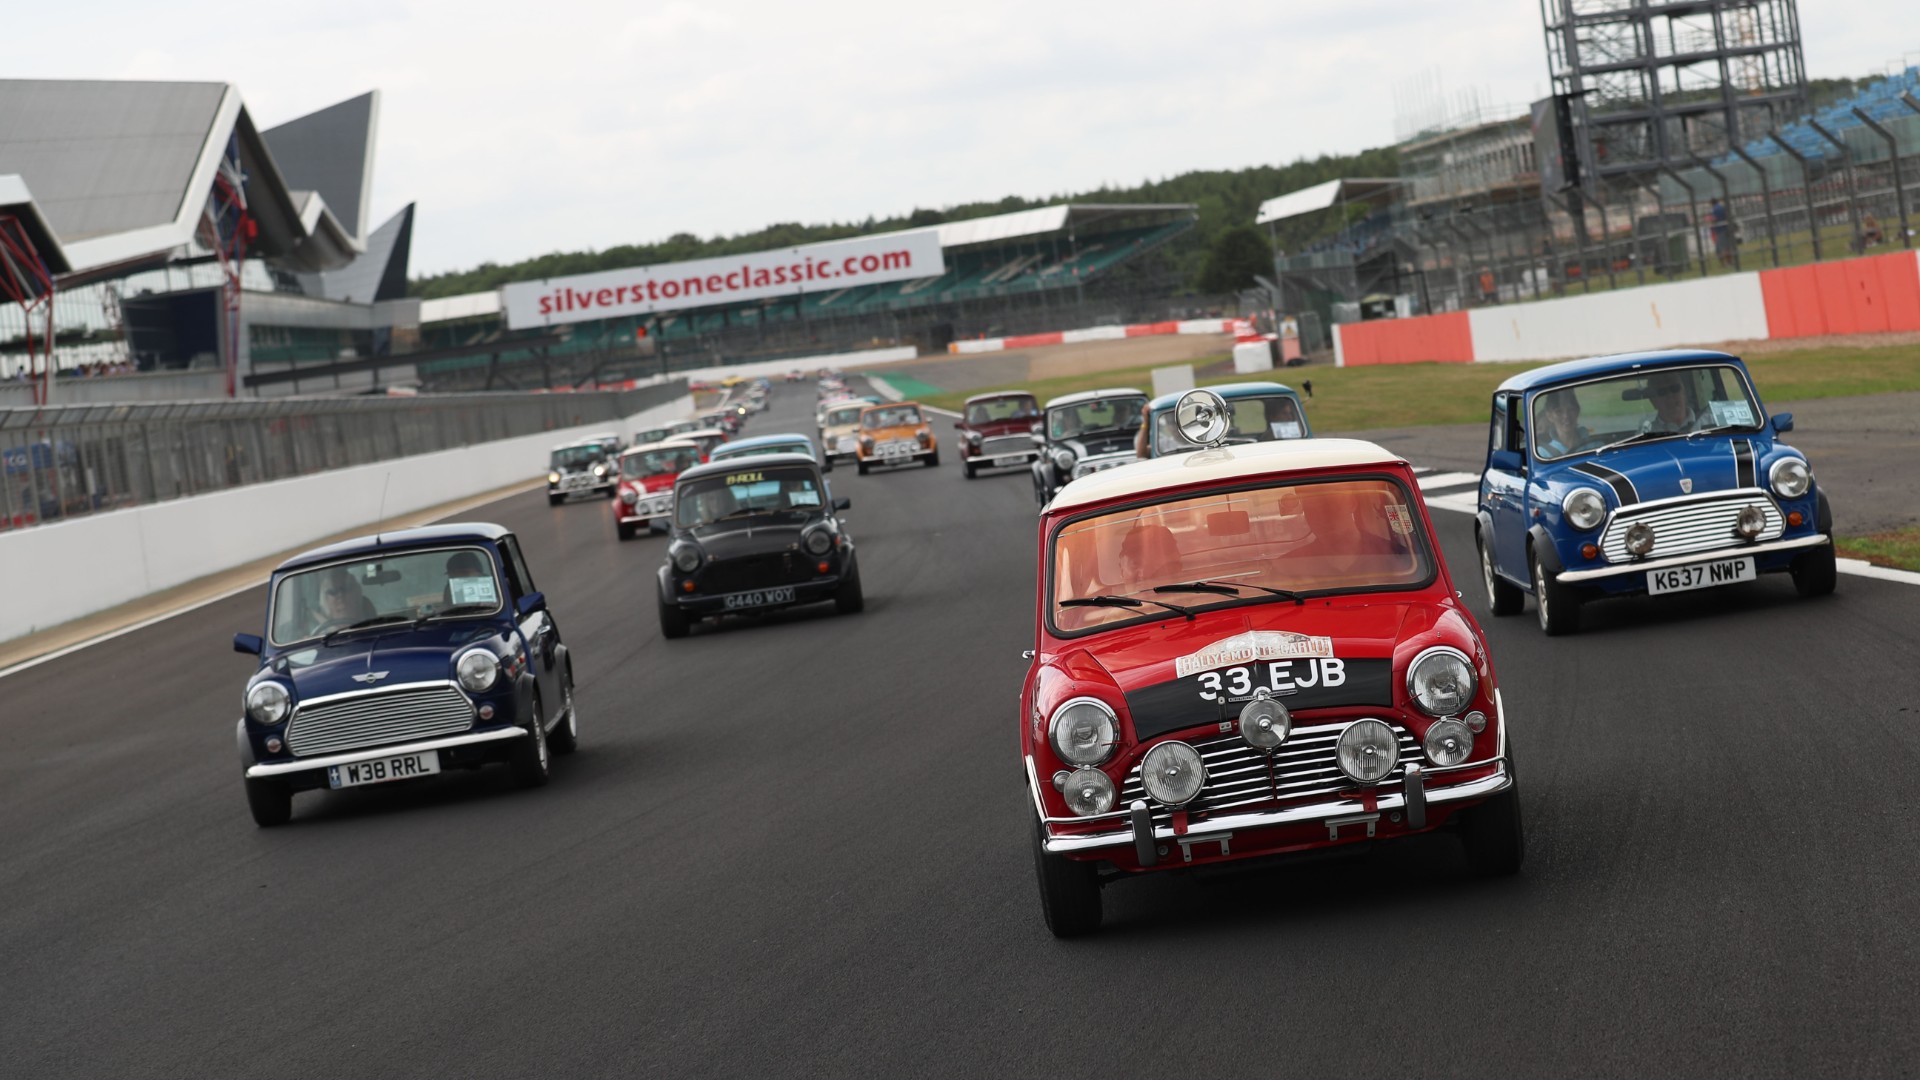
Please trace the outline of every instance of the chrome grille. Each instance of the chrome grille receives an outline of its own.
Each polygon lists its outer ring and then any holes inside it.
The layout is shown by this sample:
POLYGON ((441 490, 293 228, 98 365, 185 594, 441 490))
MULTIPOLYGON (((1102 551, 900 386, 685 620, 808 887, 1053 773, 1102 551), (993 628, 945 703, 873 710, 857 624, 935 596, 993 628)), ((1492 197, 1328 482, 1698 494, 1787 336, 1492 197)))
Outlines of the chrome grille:
MULTIPOLYGON (((1270 756, 1234 735, 1192 742, 1204 761, 1208 778, 1199 796, 1185 808, 1192 814, 1205 814, 1258 804, 1268 804, 1328 795, 1359 786, 1339 771, 1334 751, 1340 734, 1348 725, 1344 723, 1296 728, 1285 744, 1270 756)), ((1116 809, 1126 809, 1137 799, 1147 799, 1156 825, 1169 823, 1172 810, 1154 802, 1145 794, 1138 763, 1129 772, 1116 809)), ((1407 764, 1421 762, 1423 751, 1408 731, 1389 720, 1400 746, 1399 763, 1378 786, 1390 787, 1400 782, 1407 764)))
POLYGON ((452 684, 434 684, 370 692, 298 707, 287 731, 287 746, 296 757, 330 753, 461 732, 470 729, 475 715, 470 701, 452 684))
POLYGON ((1618 563, 1633 561, 1626 547, 1626 533, 1633 523, 1647 523, 1655 532, 1654 546, 1647 558, 1667 557, 1730 547, 1745 542, 1733 531, 1740 512, 1747 507, 1758 507, 1765 517, 1765 527, 1755 539, 1761 541, 1778 538, 1784 532, 1784 518, 1774 501, 1761 493, 1743 496, 1664 505, 1644 510, 1626 507, 1616 513, 1603 534, 1601 546, 1607 561, 1618 563))
POLYGON ((1075 466, 1072 473, 1074 479, 1130 463, 1138 460, 1137 456, 1130 450, 1120 454, 1090 457, 1079 462, 1075 466))
POLYGON ((991 437, 984 440, 978 455, 992 457, 1033 454, 1036 448, 1030 436, 1021 435, 991 437))
POLYGON ((815 561, 790 551, 755 554, 710 562, 699 572, 698 583, 703 594, 719 594, 805 582, 815 577, 815 561))

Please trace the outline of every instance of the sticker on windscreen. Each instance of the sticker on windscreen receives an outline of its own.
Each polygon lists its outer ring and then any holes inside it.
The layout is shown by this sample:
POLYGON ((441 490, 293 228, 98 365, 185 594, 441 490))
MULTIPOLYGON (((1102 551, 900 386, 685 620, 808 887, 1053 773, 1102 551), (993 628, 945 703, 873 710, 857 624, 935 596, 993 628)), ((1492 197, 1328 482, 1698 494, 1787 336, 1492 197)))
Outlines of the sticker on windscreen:
POLYGON ((1413 525, 1410 512, 1405 506, 1397 503, 1391 503, 1386 505, 1384 509, 1390 528, 1395 532, 1403 536, 1411 536, 1413 532, 1413 525))
POLYGON ((462 577, 449 579, 449 589, 453 604, 490 604, 497 603, 497 595, 495 581, 490 577, 462 577))
POLYGON ((818 493, 810 490, 796 490, 788 493, 789 502, 791 506, 819 506, 821 501, 818 493))
POLYGON ((1754 422, 1750 404, 1744 400, 1730 400, 1708 402, 1716 426, 1749 426, 1754 422))
POLYGON ((1291 421, 1279 421, 1270 423, 1270 431, 1275 439, 1296 439, 1302 437, 1301 425, 1297 422, 1291 421))

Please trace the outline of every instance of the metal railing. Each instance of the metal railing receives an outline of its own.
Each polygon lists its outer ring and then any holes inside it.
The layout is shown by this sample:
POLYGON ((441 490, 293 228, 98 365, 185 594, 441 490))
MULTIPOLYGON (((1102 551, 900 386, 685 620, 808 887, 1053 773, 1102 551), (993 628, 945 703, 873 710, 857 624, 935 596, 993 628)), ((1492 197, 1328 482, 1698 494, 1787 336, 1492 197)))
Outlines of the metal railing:
MULTIPOLYGON (((0 410, 0 531, 254 484, 578 426, 603 424, 616 431, 623 419, 686 394, 684 379, 629 390, 560 394, 461 394, 395 398, 295 399, 65 405, 0 410)), ((529 461, 529 476, 545 464, 529 461)))

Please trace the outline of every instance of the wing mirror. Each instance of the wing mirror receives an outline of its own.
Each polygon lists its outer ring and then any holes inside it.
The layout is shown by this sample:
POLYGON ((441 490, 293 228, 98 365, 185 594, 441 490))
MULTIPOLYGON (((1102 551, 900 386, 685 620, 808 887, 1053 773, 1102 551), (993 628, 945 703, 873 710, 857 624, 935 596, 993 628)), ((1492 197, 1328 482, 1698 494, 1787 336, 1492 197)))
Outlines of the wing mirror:
POLYGON ((263 651, 263 641, 260 636, 242 633, 237 633, 233 639, 234 652, 259 656, 263 651))
POLYGON ((521 597, 516 605, 516 613, 523 617, 544 608, 545 604, 544 594, 539 591, 534 591, 521 597))
POLYGON ((1030 437, 1034 445, 1038 447, 1044 447, 1046 443, 1045 436, 1039 432, 1035 431, 1030 437))
POLYGON ((1775 433, 1784 434, 1792 431, 1794 427, 1793 415, 1789 413, 1781 413, 1773 416, 1770 422, 1775 433))
POLYGON ((953 425, 956 430, 965 430, 966 426, 964 422, 957 422, 953 425))
POLYGON ((851 501, 849 497, 839 497, 832 500, 832 508, 837 511, 844 511, 851 509, 851 501))

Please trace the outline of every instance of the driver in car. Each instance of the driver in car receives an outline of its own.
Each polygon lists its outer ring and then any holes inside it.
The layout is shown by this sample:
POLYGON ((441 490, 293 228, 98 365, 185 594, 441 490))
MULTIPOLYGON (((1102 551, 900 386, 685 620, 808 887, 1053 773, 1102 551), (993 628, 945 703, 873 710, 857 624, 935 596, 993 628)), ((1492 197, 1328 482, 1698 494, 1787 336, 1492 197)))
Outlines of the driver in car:
POLYGON ((329 633, 371 616, 373 612, 371 603, 365 598, 358 583, 347 569, 337 567, 325 572, 321 581, 319 613, 309 633, 316 635, 329 633))
POLYGON ((1690 410, 1685 377, 1669 372, 1654 375, 1648 380, 1646 393, 1656 409, 1655 415, 1643 422, 1642 431, 1653 434, 1679 434, 1691 432, 1702 426, 1702 418, 1690 410))

